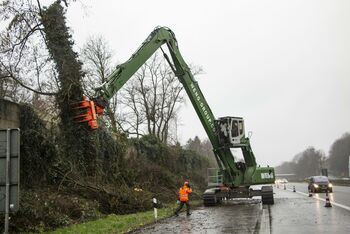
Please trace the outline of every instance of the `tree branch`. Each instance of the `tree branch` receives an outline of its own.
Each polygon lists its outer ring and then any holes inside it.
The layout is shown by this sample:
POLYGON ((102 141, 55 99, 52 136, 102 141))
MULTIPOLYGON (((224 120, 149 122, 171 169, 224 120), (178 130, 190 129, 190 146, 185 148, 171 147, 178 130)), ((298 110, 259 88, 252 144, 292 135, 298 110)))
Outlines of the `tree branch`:
POLYGON ((27 89, 38 94, 43 95, 56 95, 59 93, 51 92, 43 92, 33 89, 30 87, 26 85, 18 79, 16 78, 12 75, 2 75, 1 77, 0 75, 0 79, 10 78, 17 82, 20 85, 26 89, 27 89))

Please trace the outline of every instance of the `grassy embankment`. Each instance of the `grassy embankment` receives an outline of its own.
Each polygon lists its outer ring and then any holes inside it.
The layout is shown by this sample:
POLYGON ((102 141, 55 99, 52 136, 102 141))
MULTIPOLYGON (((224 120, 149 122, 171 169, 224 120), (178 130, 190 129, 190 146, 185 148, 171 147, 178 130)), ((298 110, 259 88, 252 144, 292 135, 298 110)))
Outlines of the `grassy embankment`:
MULTIPOLYGON (((80 224, 73 225, 68 227, 58 229, 54 231, 47 233, 54 234, 67 234, 104 233, 125 233, 136 229, 148 224, 154 223, 155 221, 153 210, 149 211, 131 214, 125 215, 117 215, 113 214, 101 219, 80 224)), ((158 221, 172 216, 177 204, 172 204, 158 210, 158 221)), ((203 201, 194 201, 190 203, 194 207, 200 205, 203 201)), ((185 207, 182 209, 185 210, 185 207)))

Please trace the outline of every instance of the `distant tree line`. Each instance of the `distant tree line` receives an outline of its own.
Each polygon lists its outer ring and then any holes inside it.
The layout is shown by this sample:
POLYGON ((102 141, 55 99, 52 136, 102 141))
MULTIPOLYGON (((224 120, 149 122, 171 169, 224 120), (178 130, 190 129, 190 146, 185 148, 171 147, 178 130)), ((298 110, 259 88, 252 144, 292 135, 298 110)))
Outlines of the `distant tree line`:
POLYGON ((313 147, 310 147, 294 156, 292 160, 288 162, 284 162, 276 168, 276 172, 282 174, 295 174, 296 178, 300 179, 304 179, 307 177, 321 174, 321 168, 325 168, 328 169, 328 174, 340 177, 349 177, 349 170, 348 168, 350 152, 350 133, 346 133, 335 141, 331 146, 329 151, 328 158, 322 150, 317 150, 313 147))
POLYGON ((348 170, 350 151, 350 133, 345 133, 342 137, 336 140, 332 145, 329 152, 329 156, 327 160, 331 172, 338 176, 343 177, 349 177, 349 168, 348 170))
POLYGON ((213 152, 213 148, 211 143, 208 138, 202 140, 197 136, 196 135, 193 139, 191 138, 188 140, 185 146, 185 149, 197 152, 200 155, 204 156, 209 162, 211 167, 217 167, 217 163, 213 152))

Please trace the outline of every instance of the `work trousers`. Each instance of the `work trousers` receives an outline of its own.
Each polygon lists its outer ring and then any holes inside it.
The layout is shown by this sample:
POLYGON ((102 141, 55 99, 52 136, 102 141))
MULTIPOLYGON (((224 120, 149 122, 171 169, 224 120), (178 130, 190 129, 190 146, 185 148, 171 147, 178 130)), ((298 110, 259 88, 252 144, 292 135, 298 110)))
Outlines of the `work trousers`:
POLYGON ((180 203, 178 207, 175 212, 175 214, 179 214, 178 213, 183 207, 185 203, 186 205, 186 211, 188 216, 190 213, 190 205, 188 201, 185 202, 181 201, 180 202, 180 203))

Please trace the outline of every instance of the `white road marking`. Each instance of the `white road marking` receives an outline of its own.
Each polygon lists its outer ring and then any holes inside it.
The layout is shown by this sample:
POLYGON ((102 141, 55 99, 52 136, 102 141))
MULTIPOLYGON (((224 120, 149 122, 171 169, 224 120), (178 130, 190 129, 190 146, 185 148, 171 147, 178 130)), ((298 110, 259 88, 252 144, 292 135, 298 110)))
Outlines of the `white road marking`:
MULTIPOLYGON (((337 203, 333 201, 330 203, 335 206, 340 207, 349 211, 350 211, 350 207, 347 206, 342 204, 337 203)), ((315 197, 313 194, 312 198, 322 201, 326 202, 326 200, 322 198, 318 197, 315 197)), ((296 192, 297 193, 305 196, 309 196, 307 195, 309 194, 301 192, 297 191, 296 192)), ((286 189, 289 191, 293 192, 293 190, 291 189, 286 189)))

